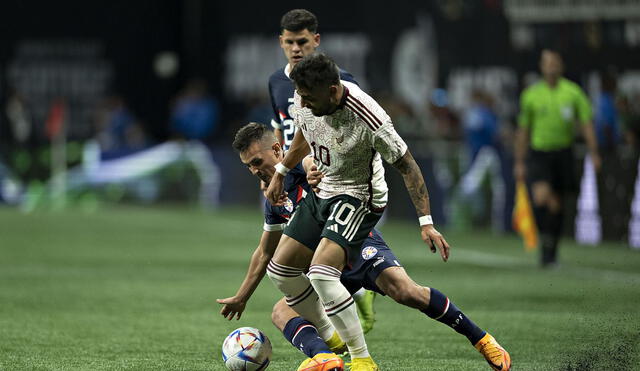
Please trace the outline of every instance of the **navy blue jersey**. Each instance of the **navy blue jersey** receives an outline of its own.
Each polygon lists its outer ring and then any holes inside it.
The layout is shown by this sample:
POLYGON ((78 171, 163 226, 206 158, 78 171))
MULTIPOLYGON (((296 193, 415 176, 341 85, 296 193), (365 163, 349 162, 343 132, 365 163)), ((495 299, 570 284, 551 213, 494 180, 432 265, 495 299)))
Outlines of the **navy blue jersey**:
MULTIPOLYGON (((294 136, 296 129, 293 123, 293 116, 290 110, 293 106, 294 86, 293 82, 289 77, 288 65, 273 73, 269 79, 269 92, 274 116, 270 124, 275 128, 282 130, 284 139, 284 151, 288 150, 294 136)), ((340 69, 340 79, 351 82, 357 85, 358 84, 350 73, 340 69)))
POLYGON ((310 187, 306 179, 306 174, 301 164, 297 164, 286 176, 284 180, 284 191, 287 192, 287 200, 284 206, 274 206, 270 204, 268 200, 265 200, 265 205, 264 210, 265 218, 264 231, 276 231, 283 230, 291 215, 299 203, 309 191, 310 187))

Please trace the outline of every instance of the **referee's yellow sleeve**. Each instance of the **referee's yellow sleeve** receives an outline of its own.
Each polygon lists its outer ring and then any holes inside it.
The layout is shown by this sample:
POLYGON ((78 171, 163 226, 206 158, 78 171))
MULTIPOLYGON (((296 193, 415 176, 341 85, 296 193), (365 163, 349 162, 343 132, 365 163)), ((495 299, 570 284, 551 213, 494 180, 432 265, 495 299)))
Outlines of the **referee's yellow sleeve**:
POLYGON ((576 97, 576 101, 577 117, 583 125, 592 119, 592 110, 591 105, 585 93, 579 88, 577 88, 576 97))
POLYGON ((525 128, 529 128, 531 125, 533 117, 533 113, 530 104, 530 99, 528 99, 529 94, 528 93, 528 89, 522 92, 520 99, 520 112, 518 118, 518 123, 519 127, 525 128))

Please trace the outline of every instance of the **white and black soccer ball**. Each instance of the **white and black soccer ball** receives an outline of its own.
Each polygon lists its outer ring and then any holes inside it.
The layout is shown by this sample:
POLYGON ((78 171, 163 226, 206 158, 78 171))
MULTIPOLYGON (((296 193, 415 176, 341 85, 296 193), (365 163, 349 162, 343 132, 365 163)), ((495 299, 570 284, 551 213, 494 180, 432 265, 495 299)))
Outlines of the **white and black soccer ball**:
POLYGON ((270 362, 272 351, 272 347, 270 341, 266 335, 258 329, 250 327, 241 327, 231 332, 226 338, 222 346, 222 358, 227 368, 232 371, 258 371, 265 370, 268 366, 270 362))

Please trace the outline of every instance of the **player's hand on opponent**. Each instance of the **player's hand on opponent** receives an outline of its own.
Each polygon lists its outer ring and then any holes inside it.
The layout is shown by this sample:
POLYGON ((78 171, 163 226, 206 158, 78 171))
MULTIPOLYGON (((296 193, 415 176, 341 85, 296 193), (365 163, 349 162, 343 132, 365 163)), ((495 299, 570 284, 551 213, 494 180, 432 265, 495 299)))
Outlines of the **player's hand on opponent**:
POLYGON ((235 296, 223 299, 216 299, 217 303, 224 304, 220 312, 221 315, 231 321, 235 315, 237 320, 239 320, 243 311, 245 310, 246 302, 235 296))
POLYGON ((315 164, 314 164, 309 167, 309 169, 307 173, 307 181, 308 183, 311 187, 314 192, 319 192, 319 189, 317 187, 321 180, 324 176, 324 173, 320 172, 315 164))
POLYGON ((287 193, 283 191, 284 186, 283 182, 284 176, 276 172, 273 176, 269 185, 266 192, 265 197, 272 205, 277 206, 283 206, 287 197, 287 193))
POLYGON ((449 245, 440 232, 438 232, 432 224, 421 226, 421 236, 423 240, 430 248, 433 253, 439 251, 442 258, 445 263, 449 257, 450 246, 449 245))

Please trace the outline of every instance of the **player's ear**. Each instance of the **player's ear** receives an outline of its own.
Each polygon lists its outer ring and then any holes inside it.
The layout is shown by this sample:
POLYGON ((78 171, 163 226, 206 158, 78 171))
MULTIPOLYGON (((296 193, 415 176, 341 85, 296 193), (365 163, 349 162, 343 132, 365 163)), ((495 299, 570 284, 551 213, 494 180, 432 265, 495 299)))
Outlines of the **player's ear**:
POLYGON ((320 34, 318 33, 316 33, 313 38, 315 42, 317 48, 318 45, 319 47, 320 41, 320 34))
POLYGON ((332 102, 332 103, 336 103, 340 101, 341 97, 338 96, 338 90, 339 92, 338 85, 330 85, 329 88, 329 92, 332 102))
POLYGON ((272 146, 272 148, 276 157, 279 157, 282 150, 282 148, 279 142, 275 142, 272 146))

